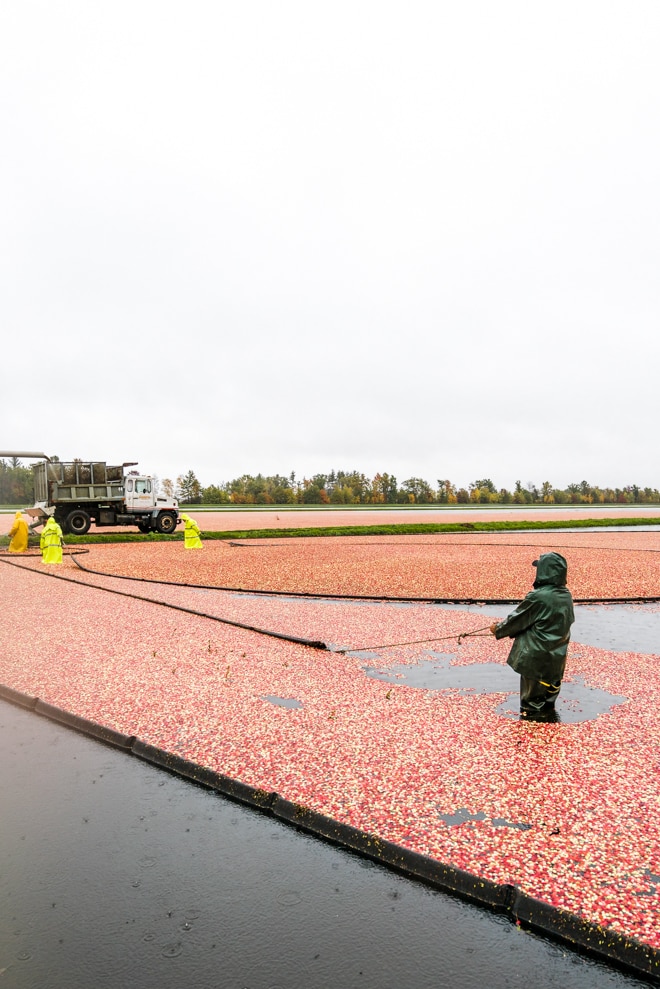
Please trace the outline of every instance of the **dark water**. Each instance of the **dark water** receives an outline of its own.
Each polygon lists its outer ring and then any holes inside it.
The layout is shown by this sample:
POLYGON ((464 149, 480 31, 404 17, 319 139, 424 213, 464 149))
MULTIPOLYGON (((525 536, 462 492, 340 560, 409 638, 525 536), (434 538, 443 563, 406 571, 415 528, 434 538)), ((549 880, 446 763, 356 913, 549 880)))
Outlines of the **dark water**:
MULTIPOLYGON (((476 663, 462 666, 451 664, 459 657, 455 654, 429 652, 430 658, 413 665, 400 664, 381 668, 367 665, 362 668, 368 676, 393 684, 435 690, 452 690, 464 695, 504 693, 508 696, 495 708, 498 713, 508 717, 517 717, 519 713, 519 676, 504 663, 476 663)), ((625 702, 627 698, 586 684, 580 676, 570 681, 564 680, 556 705, 557 721, 565 723, 577 723, 596 719, 600 715, 625 702)))
MULTIPOLYGON (((571 631, 571 641, 610 650, 660 655, 660 605, 575 605, 576 620, 571 631)), ((439 605, 444 609, 458 610, 500 619, 504 618, 514 609, 515 605, 439 605)))
MULTIPOLYGON (((414 665, 388 665, 386 651, 353 653, 363 662, 366 675, 394 684, 436 690, 454 690, 464 694, 506 693, 506 697, 495 709, 505 717, 517 717, 519 710, 519 677, 504 663, 484 663, 461 666, 452 665, 460 653, 442 653, 429 650, 426 658, 414 665)), ((660 655, 660 608, 652 605, 576 605, 575 610, 576 619, 571 634, 573 651, 579 650, 579 644, 617 651, 660 655)), ((586 682, 580 677, 570 678, 570 664, 556 706, 558 721, 565 723, 575 723, 592 720, 626 702, 626 696, 612 694, 586 682)), ((486 619, 502 619, 514 609, 515 605, 434 605, 441 609, 459 610, 481 615, 486 619)))
MULTIPOLYGON (((660 655, 660 604, 646 604, 575 605, 575 621, 571 631, 571 641, 610 650, 660 655)), ((486 619, 502 619, 515 609, 515 604, 438 604, 425 607, 459 611, 482 616, 486 619)), ((409 609, 420 605, 402 602, 395 603, 389 602, 381 605, 385 608, 409 609)), ((376 601, 363 602, 350 600, 350 608, 377 607, 376 601)), ((348 602, 323 599, 325 607, 345 608, 348 602)), ((343 648, 344 643, 330 643, 331 648, 343 648)), ((356 656, 368 656, 367 650, 361 650, 356 656)), ((378 653, 374 651, 373 656, 378 657, 378 653)))
POLYGON ((424 887, 320 841, 32 714, 0 701, 0 793, 0 986, 4 989, 225 989, 310 989, 314 987, 418 989, 544 986, 568 989, 642 986, 646 983, 518 929, 507 920, 424 887))
POLYGON ((302 702, 294 698, 285 698, 274 695, 264 695, 261 699, 265 700, 277 706, 280 706, 292 709, 302 708, 302 702))

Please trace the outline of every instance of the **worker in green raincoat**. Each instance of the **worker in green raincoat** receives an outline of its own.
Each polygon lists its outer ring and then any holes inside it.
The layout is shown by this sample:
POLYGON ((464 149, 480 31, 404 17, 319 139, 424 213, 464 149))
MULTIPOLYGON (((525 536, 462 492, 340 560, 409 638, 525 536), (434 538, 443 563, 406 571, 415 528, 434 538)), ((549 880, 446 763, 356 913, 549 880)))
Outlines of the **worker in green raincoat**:
POLYGON ((42 563, 47 564, 57 564, 62 563, 63 556, 62 545, 62 529, 52 515, 48 520, 41 534, 40 541, 40 546, 42 553, 42 563))
POLYGON ((564 673, 571 626, 575 620, 571 593, 566 586, 567 562, 560 553, 552 552, 541 555, 533 564, 537 571, 533 589, 507 618, 489 628, 497 639, 508 637, 515 639, 506 662, 521 676, 520 693, 520 717, 536 720, 551 720, 564 673))
POLYGON ((22 517, 22 514, 19 510, 15 515, 15 520, 9 532, 10 539, 9 552, 16 553, 21 553, 26 551, 28 547, 28 526, 22 517))
POLYGON ((182 512, 181 517, 184 523, 184 549, 193 549, 204 548, 200 537, 201 533, 200 529, 196 521, 186 514, 182 512))

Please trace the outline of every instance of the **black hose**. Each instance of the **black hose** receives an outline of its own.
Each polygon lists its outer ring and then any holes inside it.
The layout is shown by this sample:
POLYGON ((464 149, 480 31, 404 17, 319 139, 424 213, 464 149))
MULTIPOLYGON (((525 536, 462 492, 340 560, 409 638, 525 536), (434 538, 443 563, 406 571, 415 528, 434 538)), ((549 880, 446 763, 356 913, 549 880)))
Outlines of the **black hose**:
MULTIPOLYGON (((382 603, 453 604, 461 605, 484 604, 517 604, 520 598, 513 599, 397 597, 369 595, 350 595, 323 593, 262 590, 194 584, 112 574, 86 567, 76 557, 90 553, 86 548, 67 549, 67 553, 79 569, 86 573, 116 580, 128 580, 168 586, 219 591, 254 596, 279 596, 293 598, 324 600, 367 601, 382 603)), ((307 646, 320 651, 330 651, 342 654, 430 642, 457 639, 459 645, 464 637, 474 634, 469 632, 449 636, 359 648, 331 649, 324 641, 308 639, 250 625, 133 593, 103 587, 51 572, 39 571, 21 565, 17 559, 6 559, 9 554, 0 553, 0 561, 19 568, 118 595, 158 605, 266 636, 307 646)), ((650 603, 660 601, 660 597, 640 597, 636 598, 574 598, 575 604, 650 603)))
MULTIPOLYGON (((467 605, 488 604, 518 604, 521 598, 465 598, 436 598, 417 596, 398 596, 351 594, 247 588, 215 585, 198 585, 182 582, 168 581, 124 575, 112 574, 86 567, 74 558, 74 562, 82 570, 91 574, 118 579, 152 583, 168 586, 213 590, 246 595, 284 597, 318 600, 352 600, 390 603, 445 604, 463 604, 467 605)), ((641 603, 652 603, 660 601, 660 596, 653 597, 595 598, 573 598, 574 603, 580 604, 641 603)))
MULTIPOLYGON (((326 643, 319 640, 312 640, 250 625, 210 614, 197 610, 124 591, 103 587, 60 574, 35 570, 31 567, 22 566, 18 561, 14 560, 1 559, 0 561, 24 570, 83 586, 129 598, 154 604, 200 617, 274 638, 307 646, 314 649, 324 651, 330 651, 326 643)), ((199 585, 179 585, 193 588, 199 585)), ((88 550, 76 551, 75 555, 88 550)), ((114 575, 104 575, 111 578, 114 575)), ((69 555, 74 556, 74 552, 69 555)))

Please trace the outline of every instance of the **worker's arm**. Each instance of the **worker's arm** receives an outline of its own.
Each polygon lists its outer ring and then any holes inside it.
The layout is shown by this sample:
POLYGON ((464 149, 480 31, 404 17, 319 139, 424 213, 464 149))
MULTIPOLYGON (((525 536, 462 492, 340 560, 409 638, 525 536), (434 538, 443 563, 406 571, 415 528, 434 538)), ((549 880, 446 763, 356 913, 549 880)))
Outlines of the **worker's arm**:
POLYGON ((489 629, 497 639, 508 637, 514 637, 522 633, 533 624, 537 617, 538 605, 532 591, 516 608, 511 614, 501 622, 492 624, 489 629))

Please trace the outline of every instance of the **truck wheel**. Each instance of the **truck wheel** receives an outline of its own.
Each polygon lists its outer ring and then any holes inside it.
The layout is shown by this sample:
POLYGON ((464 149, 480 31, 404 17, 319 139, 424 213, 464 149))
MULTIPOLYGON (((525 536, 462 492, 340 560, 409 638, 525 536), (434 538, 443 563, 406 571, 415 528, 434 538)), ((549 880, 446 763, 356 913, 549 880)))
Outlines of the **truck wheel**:
POLYGON ((87 533, 90 527, 91 521, 90 517, 87 512, 81 509, 77 509, 69 513, 65 521, 66 531, 75 535, 83 535, 87 533))
POLYGON ((166 534, 172 533, 175 530, 177 521, 175 513, 170 512, 161 512, 158 516, 156 522, 156 528, 159 533, 166 534))
POLYGON ((150 532, 152 528, 150 523, 141 521, 137 523, 137 527, 141 533, 146 534, 150 532))

